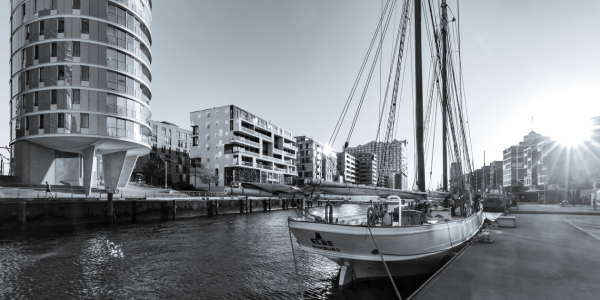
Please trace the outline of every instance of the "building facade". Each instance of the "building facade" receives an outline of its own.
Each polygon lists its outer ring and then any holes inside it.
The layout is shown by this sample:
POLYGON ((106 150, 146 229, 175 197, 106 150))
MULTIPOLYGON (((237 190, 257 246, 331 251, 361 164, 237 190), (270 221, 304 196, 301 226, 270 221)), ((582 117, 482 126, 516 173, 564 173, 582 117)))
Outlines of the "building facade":
POLYGON ((372 186, 376 186, 378 181, 378 163, 376 154, 372 153, 359 153, 355 155, 356 159, 358 162, 358 184, 360 184, 372 186))
POLYGON ((150 70, 152 37, 150 31, 152 17, 150 0, 111 1, 105 0, 12 0, 11 5, 10 113, 12 166, 13 172, 24 183, 39 184, 43 183, 81 185, 89 192, 91 186, 103 186, 108 190, 114 190, 119 186, 126 186, 138 156, 150 153, 149 137, 152 131, 148 121, 151 116, 150 101, 152 97, 150 86, 152 75, 150 70))
POLYGON ((406 174, 402 173, 394 173, 394 187, 395 189, 404 190, 410 190, 410 188, 408 186, 408 180, 406 174))
POLYGON ((517 187, 525 187, 525 177, 527 173, 526 161, 524 156, 525 150, 531 146, 535 146, 540 142, 547 139, 546 137, 533 131, 531 131, 528 135, 524 136, 523 141, 516 145, 504 149, 503 154, 503 186, 505 191, 510 192, 517 187))
MULTIPOLYGON (((256 182, 278 184, 294 184, 297 178, 296 163, 297 147, 291 133, 235 105, 228 105, 189 113, 192 130, 192 140, 191 157, 220 176, 218 186, 229 185, 233 182, 256 182)), ((190 181, 195 182, 195 177, 190 181)), ((191 173, 190 178, 195 176, 191 173)))
POLYGON ((337 152, 324 145, 324 144, 305 136, 298 136, 293 138, 295 139, 298 147, 298 154, 296 163, 298 171, 298 177, 301 182, 305 179, 323 179, 327 181, 338 181, 337 152))
POLYGON ((351 154, 356 155, 363 153, 372 153, 377 156, 378 166, 382 175, 382 179, 387 177, 384 175, 391 173, 402 173, 407 175, 407 161, 406 152, 407 140, 394 140, 386 146, 386 142, 380 142, 372 141, 366 144, 346 148, 346 151, 351 154), (385 158, 386 162, 381 161, 385 158))
POLYGON ((338 173, 344 183, 348 183, 357 184, 358 182, 358 162, 354 155, 347 152, 341 152, 337 154, 337 161, 338 173))
POLYGON ((166 175, 167 185, 179 188, 184 188, 189 184, 194 184, 189 181, 190 169, 190 158, 189 153, 191 146, 191 131, 181 128, 175 124, 163 121, 162 122, 151 120, 152 135, 150 140, 152 148, 151 152, 147 155, 139 157, 133 172, 136 175, 142 175, 146 183, 164 186, 165 182, 165 173, 163 172, 154 178, 144 173, 144 165, 151 159, 160 164, 166 167, 166 175))

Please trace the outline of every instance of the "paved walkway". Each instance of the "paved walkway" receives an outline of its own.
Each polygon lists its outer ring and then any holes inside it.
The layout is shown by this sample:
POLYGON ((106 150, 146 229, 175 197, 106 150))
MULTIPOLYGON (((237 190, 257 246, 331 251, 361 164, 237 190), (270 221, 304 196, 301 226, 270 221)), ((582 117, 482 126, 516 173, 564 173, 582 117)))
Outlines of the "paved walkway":
POLYGON ((558 204, 550 204, 546 205, 534 203, 530 204, 525 204, 523 203, 518 206, 518 208, 514 207, 510 207, 510 213, 514 214, 527 213, 544 213, 567 214, 596 214, 600 215, 600 207, 597 207, 597 210, 594 210, 593 206, 588 204, 562 207, 558 204))
POLYGON ((600 238, 600 216, 564 215, 528 215, 516 215, 516 228, 502 228, 489 230, 494 241, 492 244, 476 242, 462 253, 410 299, 597 299, 600 294, 600 286, 598 282, 600 271, 600 238))

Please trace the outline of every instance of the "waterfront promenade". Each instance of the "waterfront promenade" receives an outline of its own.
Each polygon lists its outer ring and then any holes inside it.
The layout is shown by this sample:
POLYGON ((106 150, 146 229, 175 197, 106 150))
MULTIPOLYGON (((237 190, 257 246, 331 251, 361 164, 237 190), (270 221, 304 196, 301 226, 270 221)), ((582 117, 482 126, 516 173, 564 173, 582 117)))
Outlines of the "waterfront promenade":
POLYGON ((600 216, 580 214, 595 212, 591 206, 561 207, 557 205, 547 205, 528 204, 519 206, 520 214, 516 214, 516 228, 492 228, 488 230, 494 243, 483 243, 475 242, 460 254, 409 299, 573 299, 597 299, 600 294, 600 287, 597 282, 600 241, 600 216), (540 211, 545 214, 535 214, 540 211))

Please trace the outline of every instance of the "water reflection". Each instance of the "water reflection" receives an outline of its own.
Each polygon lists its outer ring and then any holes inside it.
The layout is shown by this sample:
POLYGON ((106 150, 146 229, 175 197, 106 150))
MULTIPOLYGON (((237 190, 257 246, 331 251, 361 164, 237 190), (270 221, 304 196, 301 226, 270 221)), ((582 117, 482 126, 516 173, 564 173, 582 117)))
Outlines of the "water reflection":
MULTIPOLYGON (((49 298, 73 299, 104 298, 141 298, 146 299, 169 298, 217 299, 298 299, 299 295, 286 218, 297 214, 292 210, 287 211, 257 212, 249 214, 236 214, 163 222, 152 222, 113 226, 99 226, 29 229, 13 232, 0 231, 0 299, 26 299, 49 298)), ((378 299, 395 297, 392 285, 386 280, 362 283, 339 292, 336 287, 339 267, 327 258, 297 250, 299 270, 307 299, 378 299)), ((334 207, 334 217, 363 214, 369 205, 348 204, 334 207)), ((408 296, 425 278, 397 281, 403 297, 408 296)), ((313 214, 323 215, 324 207, 309 208, 313 214)))

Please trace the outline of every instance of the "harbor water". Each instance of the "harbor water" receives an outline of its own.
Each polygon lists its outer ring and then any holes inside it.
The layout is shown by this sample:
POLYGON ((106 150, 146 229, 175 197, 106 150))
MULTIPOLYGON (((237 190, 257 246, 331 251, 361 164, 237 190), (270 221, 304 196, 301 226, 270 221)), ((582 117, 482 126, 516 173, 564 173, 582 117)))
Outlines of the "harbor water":
MULTIPOLYGON (((287 223, 288 216, 297 217, 295 210, 291 209, 268 212, 261 211, 245 214, 231 214, 171 221, 141 222, 133 224, 30 228, 0 232, 0 299, 85 299, 94 298, 161 299, 166 298, 211 299, 300 299, 287 223)), ((343 290, 336 289, 339 266, 327 258, 295 249, 305 299, 372 299, 395 298, 395 293, 389 280, 363 282, 343 290)), ((404 299, 421 285, 427 277, 395 280, 404 299)), ((366 213, 367 205, 345 204, 334 207, 334 217, 366 213)), ((323 206, 308 209, 317 214, 323 214, 323 206)))

